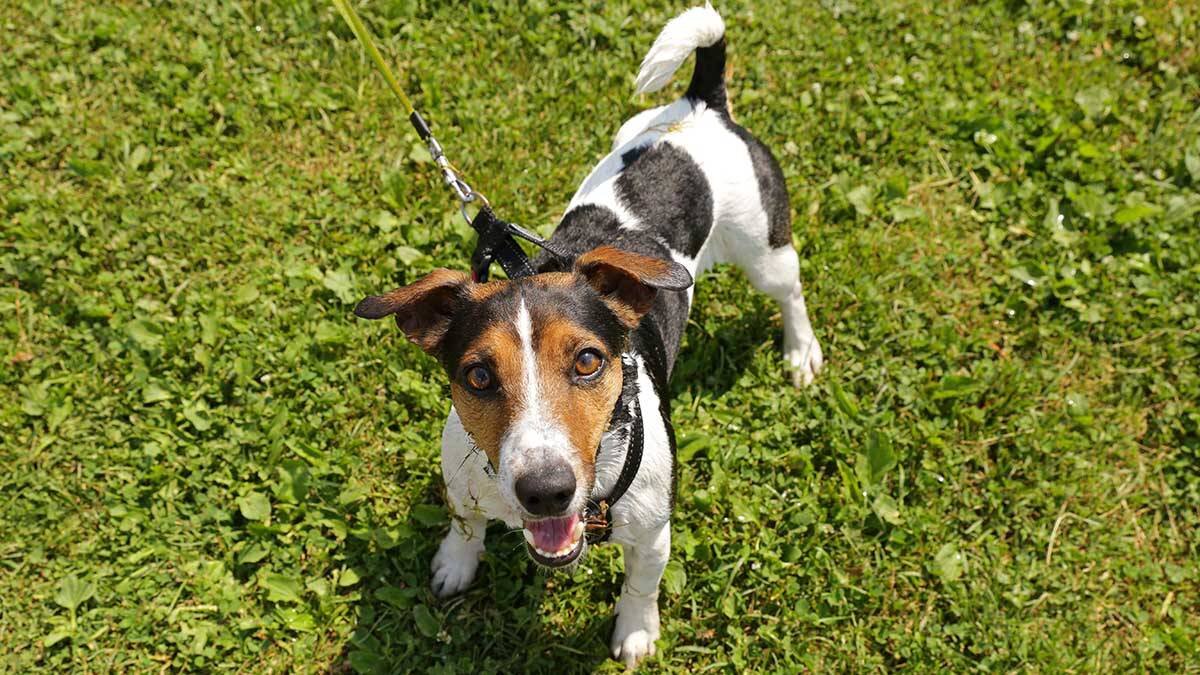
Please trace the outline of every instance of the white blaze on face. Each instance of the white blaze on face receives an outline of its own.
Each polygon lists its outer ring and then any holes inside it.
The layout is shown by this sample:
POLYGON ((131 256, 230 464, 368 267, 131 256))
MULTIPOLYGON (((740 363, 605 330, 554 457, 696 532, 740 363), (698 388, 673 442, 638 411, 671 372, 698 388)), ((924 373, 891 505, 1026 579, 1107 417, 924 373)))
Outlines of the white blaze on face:
MULTIPOLYGON (((522 297, 514 324, 521 343, 521 379, 518 392, 511 393, 516 402, 516 412, 513 423, 501 439, 498 477, 502 494, 519 510, 519 502, 515 493, 515 481, 529 471, 536 471, 540 465, 565 461, 572 467, 578 485, 583 485, 581 462, 577 454, 571 451, 570 439, 560 420, 552 418, 552 408, 544 398, 537 358, 534 348, 532 319, 522 297)), ((571 510, 580 510, 585 497, 577 493, 571 510)))
POLYGON ((533 332, 531 316, 522 297, 515 323, 521 346, 523 405, 517 419, 516 428, 526 424, 535 425, 546 420, 544 413, 547 407, 542 400, 537 361, 533 346, 533 332))

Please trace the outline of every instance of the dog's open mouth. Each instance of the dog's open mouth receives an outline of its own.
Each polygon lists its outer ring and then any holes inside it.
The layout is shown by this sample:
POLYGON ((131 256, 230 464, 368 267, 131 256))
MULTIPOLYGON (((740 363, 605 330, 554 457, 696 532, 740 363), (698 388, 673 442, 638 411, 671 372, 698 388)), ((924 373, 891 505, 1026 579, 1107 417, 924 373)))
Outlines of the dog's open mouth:
POLYGON ((524 534, 529 554, 539 564, 549 567, 561 567, 574 562, 580 555, 584 547, 584 524, 577 513, 563 517, 524 521, 524 534))

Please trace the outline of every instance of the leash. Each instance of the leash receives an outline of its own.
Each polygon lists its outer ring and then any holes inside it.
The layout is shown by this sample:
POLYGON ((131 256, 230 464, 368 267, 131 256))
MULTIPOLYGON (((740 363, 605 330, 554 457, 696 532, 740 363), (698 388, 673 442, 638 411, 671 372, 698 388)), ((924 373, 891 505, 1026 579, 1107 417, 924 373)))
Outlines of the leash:
MULTIPOLYGON (((376 46, 373 37, 348 0, 331 0, 407 112, 410 123, 429 151, 442 174, 443 181, 458 200, 463 218, 477 233, 477 243, 470 262, 473 279, 477 282, 487 282, 492 262, 498 263, 510 280, 536 275, 531 262, 515 239, 524 239, 562 260, 571 261, 573 257, 557 249, 546 239, 526 229, 497 217, 486 197, 468 184, 450 162, 428 124, 415 108, 376 46), (474 218, 469 215, 468 204, 479 202, 479 209, 474 218)), ((644 441, 644 430, 636 390, 630 408, 632 417, 627 455, 616 483, 607 498, 589 501, 585 511, 585 535, 589 543, 596 544, 609 540, 612 532, 610 510, 629 488, 637 474, 642 460, 644 441)), ((617 398, 610 424, 617 422, 622 409, 623 394, 617 398)), ((636 367, 627 368, 623 365, 625 378, 636 378, 636 367)))
POLYGON ((427 122, 415 108, 376 46, 374 38, 348 0, 331 0, 407 112, 409 121, 418 135, 426 144, 433 159, 441 171, 444 184, 451 190, 459 202, 462 217, 478 234, 476 249, 471 258, 472 277, 478 282, 487 281, 491 263, 497 261, 510 279, 532 276, 535 272, 528 258, 514 238, 519 238, 530 242, 560 259, 569 260, 569 256, 556 249, 545 239, 519 226, 500 219, 495 215, 487 198, 468 184, 449 161, 427 122), (473 219, 469 214, 468 205, 477 201, 481 207, 473 219))

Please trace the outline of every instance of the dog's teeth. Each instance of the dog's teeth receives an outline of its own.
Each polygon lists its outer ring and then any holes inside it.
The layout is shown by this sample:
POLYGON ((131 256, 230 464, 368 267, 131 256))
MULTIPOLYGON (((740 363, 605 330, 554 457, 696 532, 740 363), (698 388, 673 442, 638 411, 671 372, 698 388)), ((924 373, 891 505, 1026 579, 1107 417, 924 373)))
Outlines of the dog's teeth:
POLYGON ((573 540, 578 541, 578 539, 582 537, 585 529, 585 525, 581 520, 575 524, 573 531, 573 540))
POLYGON ((550 552, 534 546, 534 551, 543 558, 554 559, 563 557, 569 554, 575 548, 572 546, 568 546, 556 552, 550 552))
POLYGON ((525 539, 530 546, 534 545, 535 539, 533 533, 527 529, 523 529, 523 533, 525 539))

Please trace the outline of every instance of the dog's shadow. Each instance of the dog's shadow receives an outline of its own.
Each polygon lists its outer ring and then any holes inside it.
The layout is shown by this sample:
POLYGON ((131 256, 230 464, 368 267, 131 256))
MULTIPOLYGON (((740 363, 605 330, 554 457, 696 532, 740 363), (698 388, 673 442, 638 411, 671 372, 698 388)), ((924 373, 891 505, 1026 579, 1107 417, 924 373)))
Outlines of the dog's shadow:
MULTIPOLYGON (((430 563, 449 524, 427 517, 408 517, 404 522, 380 525, 382 533, 368 542, 347 542, 347 565, 361 571, 354 611, 357 625, 330 669, 331 673, 467 672, 591 673, 609 660, 608 641, 613 625, 613 603, 619 590, 619 549, 609 546, 588 552, 589 559, 572 572, 542 573, 525 553, 523 536, 496 522, 488 528, 486 550, 473 584, 459 596, 438 600, 430 589, 430 563), (543 604, 554 604, 555 612, 543 611, 543 604)), ((428 504, 443 504, 436 480, 429 475, 421 492, 428 504)))
POLYGON ((735 387, 752 363, 756 351, 769 347, 774 355, 780 353, 782 339, 781 326, 776 317, 780 309, 770 298, 754 290, 741 272, 732 266, 721 265, 705 275, 696 286, 691 316, 671 378, 672 399, 678 399, 687 392, 692 398, 718 399, 735 387), (734 277, 730 283, 724 283, 725 277, 734 277))

